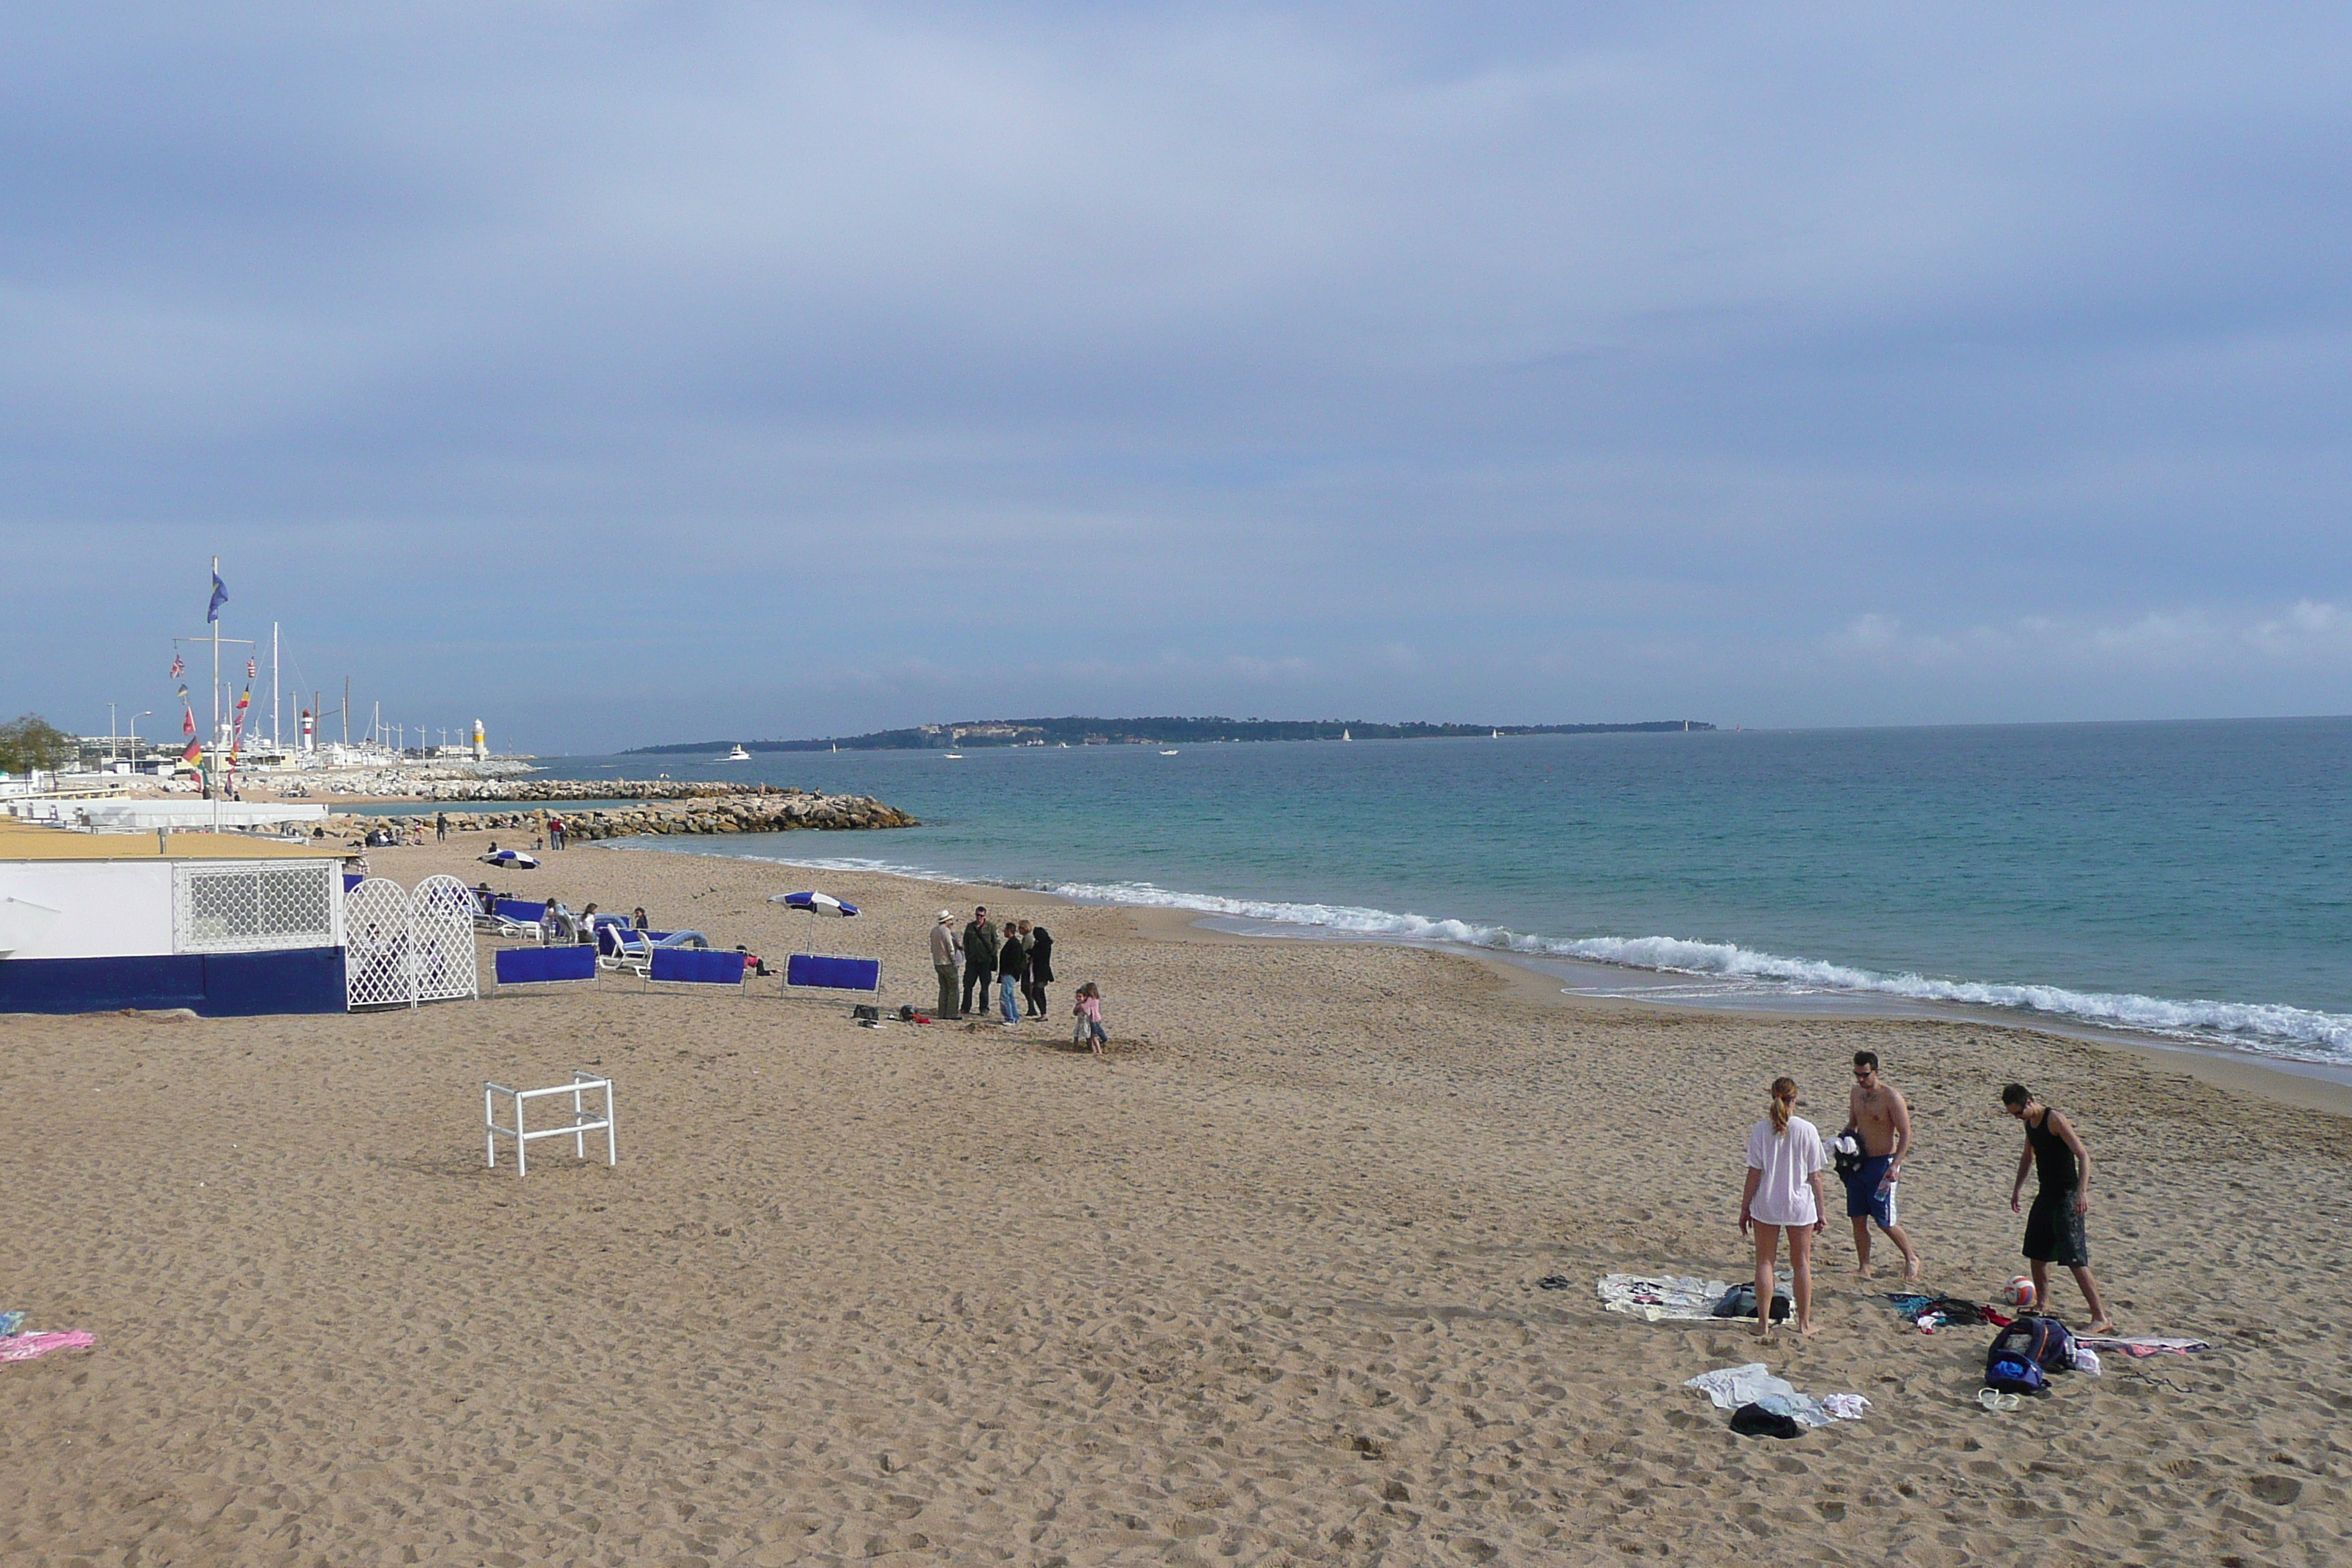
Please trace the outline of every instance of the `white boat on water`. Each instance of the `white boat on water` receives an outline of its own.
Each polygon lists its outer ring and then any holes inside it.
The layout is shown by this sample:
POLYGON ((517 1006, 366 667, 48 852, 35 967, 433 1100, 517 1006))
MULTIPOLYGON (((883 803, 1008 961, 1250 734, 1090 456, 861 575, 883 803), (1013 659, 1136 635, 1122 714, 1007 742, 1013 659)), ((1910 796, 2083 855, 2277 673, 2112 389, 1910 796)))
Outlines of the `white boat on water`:
POLYGON ((1178 749, 1169 748, 1160 750, 1160 754, 1163 756, 1174 756, 1179 754, 1178 749))
POLYGON ((943 753, 943 760, 962 760, 962 754, 950 751, 943 753))
POLYGON ((724 762, 748 762, 753 759, 751 754, 741 744, 737 743, 728 754, 719 760, 724 762))

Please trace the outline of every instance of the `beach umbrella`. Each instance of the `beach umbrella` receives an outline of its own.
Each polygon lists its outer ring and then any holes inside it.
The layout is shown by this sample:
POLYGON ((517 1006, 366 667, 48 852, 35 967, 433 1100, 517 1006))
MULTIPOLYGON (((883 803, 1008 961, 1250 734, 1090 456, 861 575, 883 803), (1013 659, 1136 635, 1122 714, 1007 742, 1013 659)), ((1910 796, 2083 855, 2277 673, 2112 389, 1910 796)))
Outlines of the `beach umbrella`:
POLYGON ((770 901, 784 905, 790 909, 812 914, 844 918, 856 917, 859 912, 857 907, 824 893, 813 891, 801 891, 771 896, 770 901))
POLYGON ((488 853, 477 858, 483 862, 509 868, 538 868, 539 861, 530 854, 510 850, 502 849, 493 853, 488 853))

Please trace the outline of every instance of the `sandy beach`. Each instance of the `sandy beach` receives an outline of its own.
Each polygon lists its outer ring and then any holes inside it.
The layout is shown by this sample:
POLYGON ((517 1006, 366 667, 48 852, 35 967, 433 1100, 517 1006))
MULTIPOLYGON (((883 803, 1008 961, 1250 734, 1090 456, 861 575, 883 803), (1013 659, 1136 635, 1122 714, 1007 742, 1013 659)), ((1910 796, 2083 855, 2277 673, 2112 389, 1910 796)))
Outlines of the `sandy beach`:
MULTIPOLYGON (((980 901, 1050 924, 1057 941, 1054 1016, 1021 1028, 856 1028, 845 998, 644 991, 632 980, 361 1017, 0 1017, 0 1304, 99 1343, 0 1369, 0 1562, 70 1564, 1024 1563, 2326 1564, 2352 1560, 2352 1353, 2339 1327, 2352 1104, 2336 1086, 2056 1037, 1941 1022, 1744 1017, 1565 1001, 1537 976, 1425 948, 1230 939, 1168 915, 866 875, 821 874, 866 916, 814 933, 825 950, 883 956, 887 1002, 930 1003, 929 917, 980 901), (2016 1078, 2074 1120, 2097 1163, 2089 1229, 2096 1270, 2126 1331, 2209 1339, 2209 1353, 2119 1364, 2011 1415, 1976 1405, 1988 1329, 1917 1332, 1862 1283, 1841 1216, 1822 1242, 1822 1335, 1763 1347, 1730 1326, 1642 1323, 1601 1311, 1593 1282, 1612 1270, 1742 1278, 1741 1147, 1772 1076, 1791 1074, 1825 1133, 1841 1124, 1852 1051, 1879 1051, 1918 1125, 1903 1204, 1935 1289, 1987 1300, 2022 1266, 2007 1193, 2021 1137, 1996 1098, 2016 1078), (619 1167, 536 1144, 528 1180, 482 1163, 481 1083, 554 1083, 583 1067, 618 1083, 619 1167), (1738 1437, 1684 1379, 1759 1358, 1807 1393, 1866 1394, 1870 1415, 1786 1442, 1738 1437), (1104 1061, 1068 1049, 1068 996, 1098 980, 1116 1046, 1104 1061)), ((767 896, 810 881, 758 862, 594 847, 496 883, 628 910, 779 959, 811 934, 767 896)), ((479 839, 370 853, 377 875, 480 877, 479 839)))

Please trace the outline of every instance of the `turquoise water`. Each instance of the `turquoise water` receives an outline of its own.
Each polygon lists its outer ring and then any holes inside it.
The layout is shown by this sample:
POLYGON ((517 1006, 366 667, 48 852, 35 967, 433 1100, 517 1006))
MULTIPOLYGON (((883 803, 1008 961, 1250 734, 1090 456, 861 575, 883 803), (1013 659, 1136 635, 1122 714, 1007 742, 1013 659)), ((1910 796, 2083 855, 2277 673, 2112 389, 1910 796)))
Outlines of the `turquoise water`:
POLYGON ((648 841, 651 847, 871 867, 1181 908, 1303 932, 1456 942, 1679 977, 1689 994, 1832 995, 2007 1008, 2047 1018, 2149 1030, 2311 1059, 2352 1060, 2352 719, 1216 745, 970 751, 956 762, 934 752, 767 753, 749 763, 609 757, 550 762, 558 777, 715 777, 875 795, 925 819, 914 831, 648 841))

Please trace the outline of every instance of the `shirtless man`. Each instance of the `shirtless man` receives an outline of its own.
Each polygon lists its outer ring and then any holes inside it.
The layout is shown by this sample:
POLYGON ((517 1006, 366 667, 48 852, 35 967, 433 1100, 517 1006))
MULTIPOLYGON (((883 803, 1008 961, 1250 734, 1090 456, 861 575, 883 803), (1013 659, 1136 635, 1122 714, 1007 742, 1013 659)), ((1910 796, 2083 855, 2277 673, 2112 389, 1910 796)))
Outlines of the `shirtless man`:
POLYGON ((1857 1277, 1867 1279, 1871 1272, 1871 1225, 1875 1222, 1905 1257, 1904 1280, 1916 1281, 1921 1273, 1921 1258, 1897 1219, 1896 1194, 1902 1163, 1912 1149, 1912 1127, 1906 1102, 1899 1092, 1880 1080, 1877 1054, 1865 1049, 1853 1058, 1855 1084, 1850 1095, 1849 1121, 1858 1133, 1865 1158, 1859 1171, 1843 1175, 1857 1256, 1857 1277))

